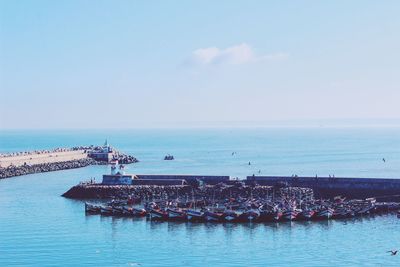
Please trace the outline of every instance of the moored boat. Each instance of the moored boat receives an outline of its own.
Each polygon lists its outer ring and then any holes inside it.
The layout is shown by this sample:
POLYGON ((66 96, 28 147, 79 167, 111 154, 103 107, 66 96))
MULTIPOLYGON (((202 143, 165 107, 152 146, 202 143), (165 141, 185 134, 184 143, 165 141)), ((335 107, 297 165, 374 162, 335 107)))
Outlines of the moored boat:
POLYGON ((231 210, 228 210, 224 211, 222 215, 222 219, 226 222, 235 222, 238 218, 239 216, 235 211, 231 210))
POLYGON ((333 215, 334 211, 334 209, 327 207, 329 208, 321 208, 317 213, 315 218, 321 220, 331 219, 333 215))
POLYGON ((312 220, 316 213, 313 209, 306 209, 304 210, 298 214, 298 215, 297 219, 302 220, 312 220))
POLYGON ((104 215, 113 215, 113 208, 110 206, 101 206, 101 214, 104 215))
POLYGON ((282 218, 287 221, 292 221, 296 220, 297 217, 299 213, 299 211, 295 209, 290 208, 290 209, 285 210, 283 213, 282 218))
POLYGON ((204 221, 204 214, 203 212, 191 209, 190 209, 186 211, 187 220, 189 221, 196 222, 204 221))
POLYGON ((94 204, 85 203, 85 211, 86 213, 95 214, 100 214, 101 212, 101 206, 93 205, 94 204))
POLYGON ((187 219, 186 213, 182 210, 173 208, 167 208, 166 212, 168 213, 168 219, 171 220, 183 221, 187 219))
POLYGON ((214 212, 208 210, 204 212, 204 217, 205 221, 210 222, 221 222, 222 220, 222 215, 224 214, 220 213, 214 212))
POLYGON ((252 222, 256 221, 259 217, 260 216, 260 212, 258 210, 254 209, 250 209, 243 212, 243 213, 238 216, 238 220, 244 222, 252 222))
POLYGON ((149 213, 149 216, 151 220, 167 220, 168 218, 168 214, 165 210, 159 209, 151 209, 149 213))

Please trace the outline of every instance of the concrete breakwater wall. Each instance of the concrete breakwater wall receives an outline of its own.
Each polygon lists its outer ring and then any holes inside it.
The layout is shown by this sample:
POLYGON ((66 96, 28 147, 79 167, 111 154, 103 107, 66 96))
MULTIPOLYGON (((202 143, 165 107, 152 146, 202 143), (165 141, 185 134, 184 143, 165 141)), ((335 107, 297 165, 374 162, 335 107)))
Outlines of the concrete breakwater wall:
POLYGON ((277 186, 277 185, 282 186, 284 185, 291 186, 313 188, 314 194, 318 197, 330 198, 339 195, 345 196, 349 198, 363 198, 376 197, 384 201, 398 201, 400 198, 400 179, 361 178, 344 178, 322 177, 301 177, 293 176, 295 177, 279 176, 248 176, 245 183, 256 183, 260 185, 277 186))
POLYGON ((94 160, 89 158, 85 158, 83 159, 79 159, 60 162, 56 162, 37 164, 31 165, 13 166, 9 166, 6 168, 0 168, 0 179, 30 174, 62 170, 69 169, 84 167, 98 163, 94 160))
POLYGON ((213 185, 220 183, 229 183, 230 179, 230 176, 208 175, 160 175, 142 174, 138 174, 136 175, 139 179, 148 180, 185 180, 188 184, 193 185, 198 185, 203 182, 206 184, 213 185))

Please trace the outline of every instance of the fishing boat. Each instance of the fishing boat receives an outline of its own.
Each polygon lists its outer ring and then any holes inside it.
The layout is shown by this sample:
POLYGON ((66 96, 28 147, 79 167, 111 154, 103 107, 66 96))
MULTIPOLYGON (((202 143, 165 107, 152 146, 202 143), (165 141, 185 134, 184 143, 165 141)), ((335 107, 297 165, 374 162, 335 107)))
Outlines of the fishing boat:
POLYGON ((320 220, 324 220, 332 218, 334 211, 334 209, 327 207, 328 208, 323 207, 325 208, 321 208, 317 213, 315 217, 315 218, 320 220))
POLYGON ((162 220, 160 221, 167 220, 168 218, 168 212, 164 211, 166 210, 158 209, 151 209, 149 213, 150 219, 153 220, 162 220))
POLYGON ((141 208, 134 208, 133 206, 132 210, 132 214, 135 216, 140 217, 146 216, 147 212, 145 209, 141 208))
POLYGON ((299 211, 295 209, 291 208, 288 209, 283 212, 283 214, 282 218, 287 221, 294 221, 297 217, 299 213, 299 211))
POLYGON ((245 211, 237 217, 239 221, 248 222, 253 222, 257 220, 259 218, 260 214, 259 210, 254 209, 250 209, 245 211))
POLYGON ((306 209, 304 210, 298 214, 297 219, 300 220, 312 220, 316 213, 313 209, 306 209))
POLYGON ((123 214, 124 216, 139 217, 145 216, 147 213, 148 212, 144 209, 137 208, 125 206, 123 208, 123 214))
POLYGON ((113 205, 112 210, 113 215, 118 216, 122 216, 124 215, 124 211, 123 206, 114 206, 113 205))
POLYGON ((168 213, 168 219, 171 220, 183 221, 187 219, 186 213, 183 210, 174 208, 167 208, 166 212, 168 213))
POLYGON ((110 206, 101 206, 101 214, 104 215, 113 215, 113 208, 110 206))
POLYGON ((191 209, 190 209, 186 211, 187 220, 189 221, 196 222, 204 221, 204 214, 203 212, 191 209))
POLYGON ((101 206, 93 205, 94 204, 85 203, 85 211, 86 213, 95 214, 100 214, 101 212, 101 206))
POLYGON ((223 213, 215 212, 208 210, 204 212, 204 217, 205 221, 210 222, 221 222, 223 218, 222 217, 223 213))
POLYGON ((235 211, 231 210, 225 210, 222 215, 222 217, 223 221, 228 222, 235 222, 238 218, 239 216, 235 211))

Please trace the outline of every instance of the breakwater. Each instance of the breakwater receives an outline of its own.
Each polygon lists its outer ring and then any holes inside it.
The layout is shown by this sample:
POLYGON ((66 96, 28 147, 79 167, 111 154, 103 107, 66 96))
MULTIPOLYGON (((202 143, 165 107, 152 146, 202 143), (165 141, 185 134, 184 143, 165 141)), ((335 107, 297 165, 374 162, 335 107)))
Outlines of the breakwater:
POLYGON ((92 145, 93 146, 82 146, 70 148, 58 148, 51 150, 40 150, 0 154, 0 179, 36 173, 55 171, 76 168, 85 167, 89 165, 94 165, 107 164, 113 160, 117 160, 123 164, 129 164, 139 162, 135 157, 120 152, 108 146, 106 148, 92 145))
POLYGON ((255 183, 261 185, 273 186, 280 185, 312 188, 316 196, 320 197, 329 198, 340 195, 350 198, 364 198, 375 197, 379 199, 390 201, 399 201, 400 197, 400 179, 361 178, 348 178, 326 177, 306 177, 290 176, 292 177, 284 176, 248 176, 246 180, 247 184, 255 183))
POLYGON ((163 181, 172 180, 185 180, 188 184, 193 186, 197 186, 201 183, 209 184, 210 185, 214 185, 220 183, 229 183, 230 181, 230 176, 212 175, 166 175, 154 174, 156 175, 150 174, 137 174, 136 177, 142 180, 165 180, 163 181))
POLYGON ((88 158, 84 158, 86 159, 70 160, 71 161, 56 162, 37 164, 31 165, 13 166, 9 166, 6 168, 0 168, 0 179, 30 174, 36 173, 40 173, 54 171, 70 169, 85 167, 91 165, 98 164, 95 160, 88 158))
MULTIPOLYGON (((188 185, 177 186, 142 185, 106 185, 90 183, 82 183, 73 187, 63 194, 64 197, 78 199, 101 199, 114 198, 125 199, 132 196, 139 201, 157 199, 175 199, 179 198, 188 199, 196 198, 197 199, 220 200, 230 198, 265 198, 268 196, 273 196, 278 191, 282 192, 289 189, 276 188, 271 186, 248 186, 238 182, 231 185, 210 185, 199 187, 195 187, 188 185)), ((312 194, 312 190, 308 189, 297 189, 292 191, 293 194, 302 194, 305 196, 312 194)))

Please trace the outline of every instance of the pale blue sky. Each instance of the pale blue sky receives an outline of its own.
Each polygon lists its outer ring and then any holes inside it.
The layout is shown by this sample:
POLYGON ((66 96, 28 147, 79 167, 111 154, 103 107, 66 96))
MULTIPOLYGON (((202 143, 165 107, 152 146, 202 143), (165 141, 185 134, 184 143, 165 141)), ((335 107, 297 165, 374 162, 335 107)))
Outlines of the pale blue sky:
POLYGON ((126 128, 137 127, 259 124, 268 125, 278 121, 310 121, 353 119, 387 121, 400 118, 400 1, 70 1, 0 1, 0 128, 126 128))

